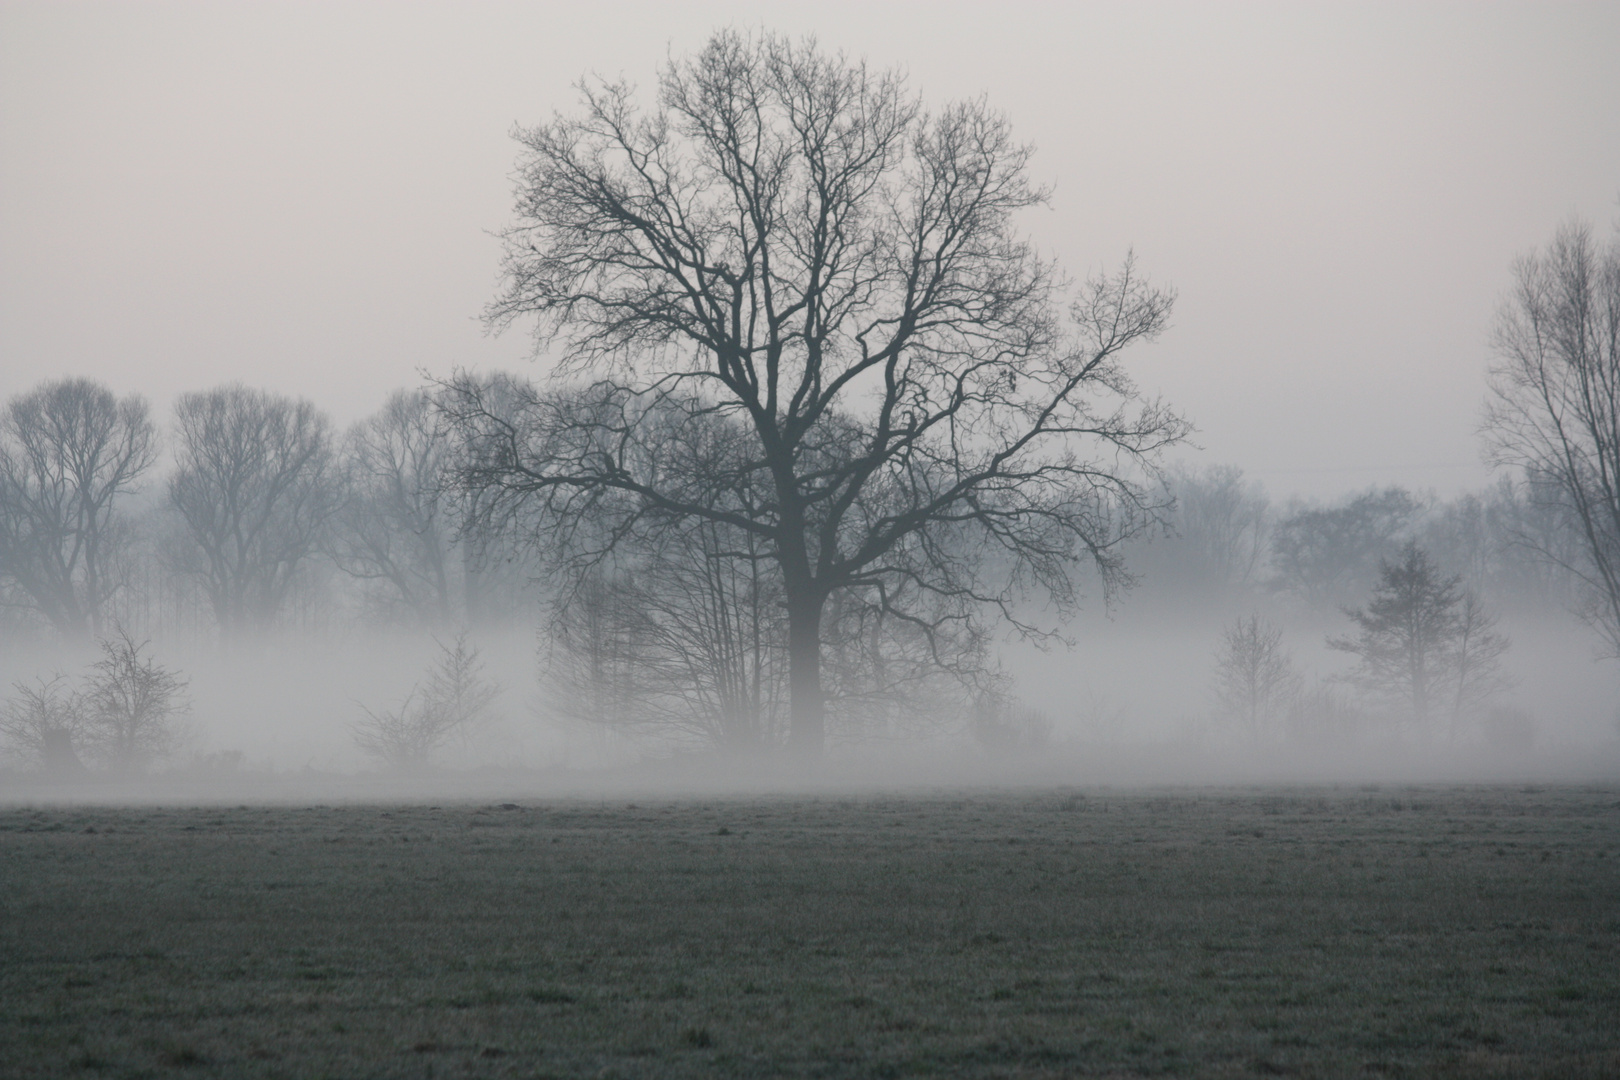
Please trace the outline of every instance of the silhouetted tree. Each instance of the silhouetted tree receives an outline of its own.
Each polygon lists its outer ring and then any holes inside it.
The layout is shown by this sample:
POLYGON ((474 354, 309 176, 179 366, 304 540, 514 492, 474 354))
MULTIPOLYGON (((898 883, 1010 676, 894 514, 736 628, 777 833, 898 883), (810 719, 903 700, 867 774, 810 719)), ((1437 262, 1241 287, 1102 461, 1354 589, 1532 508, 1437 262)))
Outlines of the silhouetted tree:
POLYGON ((1185 422, 1155 403, 1141 404, 1117 357, 1124 348, 1163 330, 1173 298, 1145 284, 1132 265, 1083 287, 1067 330, 1058 312, 1061 279, 1014 227, 1015 216, 1047 198, 1025 175, 1031 152, 981 100, 927 112, 898 78, 776 37, 718 33, 696 57, 665 68, 655 109, 640 113, 626 84, 587 86, 583 113, 519 132, 518 222, 506 231, 506 290, 487 315, 494 326, 537 315, 537 347, 556 347, 558 390, 492 403, 487 380, 458 379, 446 405, 473 447, 463 478, 492 520, 520 501, 550 545, 563 542, 584 510, 610 514, 609 542, 658 520, 710 520, 756 537, 776 566, 785 602, 792 744, 814 753, 824 744, 822 625, 829 597, 848 588, 868 588, 888 613, 928 633, 990 610, 1035 633, 1015 604, 1026 587, 1039 586, 1065 611, 1076 604, 1075 560, 1088 558, 1109 591, 1123 580, 1117 547, 1158 509, 1142 478, 1159 449, 1184 437, 1185 422), (699 460, 670 460, 670 448, 701 452, 699 460), (902 607, 902 597, 941 602, 902 607))
POLYGON ((168 487, 172 504, 183 518, 200 557, 195 567, 220 628, 227 632, 266 623, 277 614, 290 593, 301 565, 318 551, 329 524, 341 504, 330 420, 306 400, 294 400, 235 384, 208 391, 181 395, 176 407, 178 465, 168 487))
POLYGON ((679 522, 639 545, 619 544, 612 560, 597 566, 579 586, 558 596, 546 668, 557 708, 566 718, 676 743, 693 742, 736 750, 769 746, 779 736, 785 659, 777 614, 782 593, 752 537, 709 521, 679 522))
POLYGON ((1281 641, 1282 630, 1257 614, 1252 614, 1223 629, 1216 655, 1214 690, 1217 703, 1223 716, 1239 725, 1250 738, 1258 739, 1273 733, 1300 693, 1302 681, 1281 641))
MULTIPOLYGON (((617 542, 610 560, 597 564, 576 587, 559 594, 544 659, 552 707, 565 718, 665 742, 744 750, 777 745, 787 730, 788 669, 779 574, 756 536, 698 518, 676 523, 634 542, 617 542)), ((856 588, 831 596, 822 623, 823 687, 831 738, 862 739, 954 724, 980 684, 991 680, 982 641, 959 634, 924 634, 910 621, 888 617, 882 606, 856 588)))
POLYGON ((1561 227, 1545 251, 1522 258, 1514 268, 1514 290, 1499 314, 1493 340, 1499 363, 1493 368, 1484 428, 1490 458, 1495 464, 1519 467, 1541 484, 1531 489, 1562 512, 1580 543, 1573 557, 1550 546, 1539 547, 1542 554, 1575 574, 1587 588, 1582 613, 1604 637, 1611 653, 1620 658, 1620 232, 1601 248, 1587 225, 1576 222, 1561 227))
POLYGON ((108 388, 84 378, 52 381, 9 401, 0 417, 0 578, 9 578, 58 632, 69 636, 101 633, 108 602, 121 584, 111 561, 122 535, 114 504, 118 496, 129 493, 156 458, 157 440, 145 400, 135 395, 118 400, 108 388))
POLYGON ((1350 679, 1357 685, 1395 704, 1427 735, 1431 719, 1438 709, 1450 712, 1453 734, 1463 709, 1474 706, 1505 685, 1499 662, 1509 642, 1494 630, 1494 620, 1461 585, 1461 576, 1443 577, 1424 550, 1409 541, 1397 562, 1382 562, 1379 582, 1365 608, 1345 611, 1358 628, 1355 638, 1329 637, 1328 647, 1356 655, 1360 662, 1350 679))
POLYGON ((1132 545, 1131 562, 1150 594, 1173 598, 1175 605, 1183 610, 1191 603, 1221 604, 1259 586, 1267 565, 1272 514, 1269 502, 1259 484, 1246 478, 1240 467, 1214 464, 1198 471, 1179 464, 1166 472, 1165 492, 1175 505, 1168 516, 1166 534, 1132 545))

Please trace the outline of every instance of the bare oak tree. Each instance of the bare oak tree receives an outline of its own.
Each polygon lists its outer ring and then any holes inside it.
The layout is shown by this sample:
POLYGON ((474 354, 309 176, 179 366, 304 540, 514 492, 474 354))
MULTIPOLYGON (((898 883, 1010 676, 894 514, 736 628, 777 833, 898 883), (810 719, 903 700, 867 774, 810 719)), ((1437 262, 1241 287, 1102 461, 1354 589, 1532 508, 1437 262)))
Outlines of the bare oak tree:
POLYGON ((1536 491, 1566 516, 1580 542, 1574 559, 1546 544, 1535 544, 1538 551, 1579 577, 1587 590, 1582 612, 1603 636, 1612 655, 1620 658, 1620 231, 1603 248, 1584 224, 1575 221, 1560 228, 1545 251, 1522 258, 1514 268, 1514 289, 1499 313, 1493 343, 1500 362, 1491 371, 1491 393, 1483 427, 1491 462, 1524 469, 1536 491))
POLYGON ((889 615, 931 632, 990 610, 1035 633, 1018 600, 1034 587, 1068 610, 1077 602, 1076 560, 1087 558, 1109 591, 1125 580, 1117 546, 1157 511, 1148 480, 1156 451, 1185 436, 1185 422, 1155 402, 1142 403, 1117 358, 1124 348, 1163 330, 1173 297, 1146 284, 1129 260, 1118 273, 1088 281, 1062 319, 1063 279, 1016 229, 1017 215, 1047 200, 1026 176, 1031 151, 982 100, 927 111, 897 76, 821 52, 814 43, 719 32, 699 54, 662 71, 656 105, 643 113, 624 83, 584 85, 582 113, 521 131, 516 223, 505 231, 505 291, 487 312, 493 327, 535 316, 537 351, 554 350, 556 391, 532 396, 520 417, 487 400, 488 382, 459 379, 446 404, 473 447, 463 479, 493 515, 503 500, 524 502, 554 544, 583 510, 611 509, 610 539, 655 518, 711 520, 756 536, 775 564, 783 587, 790 673, 790 743, 813 754, 823 746, 822 620, 830 596, 866 588, 889 615), (650 445, 647 416, 679 418, 676 441, 704 449, 707 478, 650 445))
POLYGON ((60 634, 78 636, 100 634, 109 601, 121 584, 111 566, 120 532, 114 504, 118 496, 129 493, 157 457, 156 437, 145 400, 133 394, 119 401, 106 387, 86 379, 67 379, 48 383, 9 402, 0 418, 0 577, 9 578, 60 634))
POLYGON ((220 628, 227 633, 270 621, 288 596, 301 564, 318 551, 328 524, 341 505, 330 420, 307 400, 282 397, 236 384, 181 396, 176 406, 177 468, 170 480, 169 494, 200 554, 197 570, 220 628))

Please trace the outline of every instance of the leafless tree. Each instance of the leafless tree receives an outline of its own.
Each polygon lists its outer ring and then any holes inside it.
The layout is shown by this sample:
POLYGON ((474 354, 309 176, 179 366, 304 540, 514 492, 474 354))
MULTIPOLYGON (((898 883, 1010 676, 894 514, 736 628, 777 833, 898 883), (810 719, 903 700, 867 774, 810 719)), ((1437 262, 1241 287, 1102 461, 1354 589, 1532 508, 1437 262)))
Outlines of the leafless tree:
POLYGON ((114 510, 118 496, 129 493, 156 458, 157 440, 145 400, 133 395, 119 400, 104 386, 86 379, 64 379, 43 385, 10 401, 0 416, 0 578, 9 578, 61 635, 101 634, 108 602, 122 583, 113 568, 122 525, 114 510))
POLYGON ((1493 464, 1518 467, 1541 485, 1537 490, 1567 517, 1580 545, 1573 560, 1547 545, 1537 549, 1579 577, 1587 590, 1582 612, 1603 637, 1612 656, 1620 657, 1620 231, 1603 247, 1586 224, 1574 222, 1560 228, 1546 249, 1520 259, 1514 269, 1514 289, 1499 313, 1493 340, 1498 362, 1491 372, 1491 394, 1482 427, 1493 464))
POLYGON ((537 349, 556 349, 555 390, 528 394, 516 413, 487 398, 488 381, 458 379, 446 404, 473 449, 463 478, 492 516, 502 503, 524 502, 550 545, 561 543, 586 507, 618 514, 603 535, 617 538, 653 518, 710 520, 757 537, 778 569, 787 621, 791 744, 814 754, 825 742, 822 622, 829 598, 847 588, 869 589, 890 616, 929 632, 991 612, 1034 634, 1018 600, 1035 586, 1065 611, 1077 604, 1076 559, 1088 560, 1108 593, 1125 580, 1117 548, 1159 510, 1149 483, 1156 451, 1184 437, 1186 423, 1154 401, 1143 403, 1118 360, 1123 349, 1164 329, 1173 297, 1146 284, 1132 263, 1081 288, 1065 322, 1060 316, 1063 279, 1015 228, 1018 214, 1047 200, 1026 176, 1031 152, 981 100, 926 111, 900 78, 820 51, 813 43, 721 32, 693 59, 672 62, 660 75, 657 105, 644 114, 624 83, 583 86, 583 113, 519 132, 518 222, 506 231, 505 290, 487 314, 495 328, 535 315, 537 349), (713 449, 712 440, 735 443, 698 461, 670 460, 658 442, 713 449), (942 603, 901 607, 903 594, 942 603))
POLYGON ((375 711, 361 704, 364 719, 351 728, 357 746, 395 768, 419 768, 427 764, 432 754, 453 737, 465 737, 489 718, 491 708, 501 689, 488 679, 478 650, 463 633, 450 644, 439 642, 439 657, 424 683, 417 684, 396 709, 375 711))
POLYGON ((38 677, 33 684, 21 682, 14 684, 14 695, 0 707, 0 736, 12 754, 54 775, 71 775, 85 771, 76 751, 84 742, 85 730, 79 698, 61 673, 48 678, 38 677))
MULTIPOLYGON (((618 542, 609 561, 596 565, 578 587, 559 594, 545 658, 552 705, 565 719, 615 728, 655 742, 736 750, 757 749, 777 744, 787 728, 788 671, 785 628, 780 617, 783 599, 778 570, 755 535, 707 520, 675 522, 634 543, 618 542)), ((973 691, 986 681, 987 656, 981 640, 921 633, 912 621, 889 618, 873 596, 848 588, 830 598, 822 622, 823 678, 829 738, 855 741, 934 728, 959 718, 973 691)))
POLYGON ((1282 643, 1282 630, 1257 614, 1252 614, 1223 629, 1216 655, 1214 690, 1216 700, 1222 714, 1239 725, 1250 738, 1259 739, 1274 733, 1278 724, 1288 713, 1301 691, 1302 681, 1282 643))
POLYGON ((1501 660, 1510 646, 1509 639, 1497 631, 1497 617, 1487 610, 1474 591, 1464 591, 1455 613, 1454 634, 1449 657, 1454 698, 1451 703, 1449 736, 1454 740, 1464 719, 1480 713, 1491 698, 1511 687, 1511 681, 1501 669, 1501 660))
POLYGON ((344 442, 343 465, 349 493, 333 533, 333 553, 339 566, 355 578, 381 586, 376 602, 391 612, 402 609, 428 626, 445 626, 465 610, 463 555, 454 542, 458 522, 443 490, 446 444, 431 397, 425 391, 395 391, 378 413, 354 426, 344 442))
POLYGON ((186 696, 187 679, 142 654, 150 643, 136 641, 120 627, 113 636, 100 640, 102 658, 94 663, 79 700, 88 751, 115 772, 137 772, 172 753, 181 737, 176 721, 190 709, 186 696))
POLYGON ((176 407, 178 465, 169 485, 170 501, 182 516, 199 555, 196 567, 219 627, 228 633, 253 625, 265 625, 277 614, 295 583, 302 563, 318 552, 328 524, 341 505, 330 420, 306 400, 295 400, 233 384, 209 391, 181 395, 176 407))

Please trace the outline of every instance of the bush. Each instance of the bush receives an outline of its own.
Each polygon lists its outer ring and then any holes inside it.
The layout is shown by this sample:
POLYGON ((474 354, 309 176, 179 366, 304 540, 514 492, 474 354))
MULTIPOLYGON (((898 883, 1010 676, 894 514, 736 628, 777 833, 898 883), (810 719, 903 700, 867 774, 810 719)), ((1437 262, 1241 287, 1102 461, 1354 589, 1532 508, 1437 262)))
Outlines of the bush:
POLYGON ((104 656, 94 664, 79 699, 87 748, 114 772, 136 772, 172 753, 181 739, 177 719, 190 710, 185 695, 188 683, 183 677, 142 655, 149 642, 137 643, 121 628, 115 637, 99 641, 104 656))
POLYGON ((375 710, 359 705, 366 718, 353 725, 353 736, 358 747, 394 768, 418 768, 426 764, 433 753, 453 736, 464 737, 488 717, 489 709, 500 688, 485 677, 477 648, 469 646, 464 633, 450 647, 439 642, 440 656, 425 684, 415 686, 396 710, 375 710))
POLYGON ((0 708, 0 735, 11 754, 52 775, 77 775, 86 771, 76 752, 84 737, 84 726, 81 721, 79 696, 67 685, 67 677, 59 673, 49 678, 38 677, 33 685, 21 682, 14 684, 15 695, 0 708))

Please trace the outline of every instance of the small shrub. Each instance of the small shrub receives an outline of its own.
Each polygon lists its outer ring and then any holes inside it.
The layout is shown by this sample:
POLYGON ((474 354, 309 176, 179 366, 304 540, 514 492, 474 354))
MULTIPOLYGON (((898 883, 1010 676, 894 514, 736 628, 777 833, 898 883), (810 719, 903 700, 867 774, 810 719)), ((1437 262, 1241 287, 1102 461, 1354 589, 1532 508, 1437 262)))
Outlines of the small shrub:
POLYGON ((185 697, 188 681, 178 674, 142 655, 149 642, 137 643, 121 628, 115 637, 99 641, 103 656, 93 666, 80 699, 88 749, 116 772, 136 772, 172 753, 179 742, 178 718, 190 709, 185 697))
POLYGON ((50 774, 59 776, 83 774, 86 770, 76 751, 84 740, 84 726, 80 718, 81 708, 78 695, 72 691, 65 676, 59 673, 49 678, 38 677, 33 685, 21 682, 14 684, 14 694, 0 709, 0 737, 11 754, 50 774))
POLYGON ((501 688, 485 677, 479 652, 461 634, 452 645, 439 644, 440 656, 424 684, 416 685, 396 710, 375 710, 359 705, 366 718, 353 725, 353 736, 358 747, 398 770, 426 766, 432 754, 454 736, 466 737, 471 730, 488 719, 490 707, 501 688))
POLYGON ((29 760, 48 774, 61 777, 85 774, 81 753, 117 772, 136 772, 171 754, 180 741, 179 718, 189 710, 186 679, 144 655, 148 642, 137 643, 121 628, 114 637, 98 641, 102 654, 77 690, 60 674, 14 685, 15 694, 0 709, 0 736, 13 754, 29 760))

